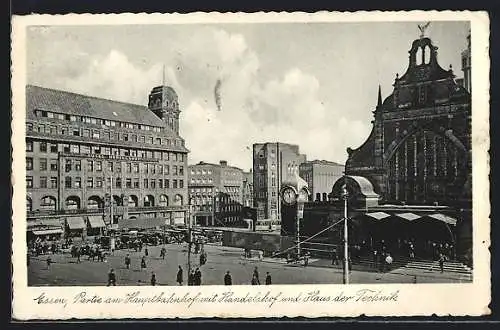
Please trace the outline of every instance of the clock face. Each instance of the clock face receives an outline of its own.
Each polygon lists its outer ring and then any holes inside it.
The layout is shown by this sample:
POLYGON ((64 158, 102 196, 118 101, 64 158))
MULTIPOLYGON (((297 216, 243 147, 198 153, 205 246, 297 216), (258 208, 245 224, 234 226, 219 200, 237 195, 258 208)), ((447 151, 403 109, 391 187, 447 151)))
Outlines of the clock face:
POLYGON ((291 204, 295 203, 296 197, 295 191, 291 188, 286 188, 283 192, 283 201, 287 204, 291 204))

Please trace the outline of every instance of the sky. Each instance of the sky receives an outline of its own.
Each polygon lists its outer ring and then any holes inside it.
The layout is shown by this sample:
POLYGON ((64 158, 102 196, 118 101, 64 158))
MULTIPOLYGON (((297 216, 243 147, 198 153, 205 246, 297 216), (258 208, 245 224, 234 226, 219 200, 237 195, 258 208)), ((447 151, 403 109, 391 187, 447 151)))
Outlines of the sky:
MULTIPOLYGON (((180 111, 180 133, 190 151, 189 163, 226 161, 247 171, 252 167, 252 143, 279 142, 298 144, 308 160, 322 159, 343 163, 347 160, 346 147, 356 148, 364 142, 370 133, 379 84, 384 99, 392 93, 392 85, 397 72, 401 76, 406 71, 411 43, 421 35, 417 25, 424 22, 332 22, 326 23, 183 24, 100 26, 40 26, 27 28, 27 80, 30 84, 147 106, 148 93, 163 80, 175 89, 179 97, 180 111), (220 98, 217 103, 214 90, 217 85, 220 98)), ((457 77, 462 77, 460 53, 465 48, 469 22, 432 22, 426 33, 438 48, 438 63, 447 70, 451 64, 457 77)))

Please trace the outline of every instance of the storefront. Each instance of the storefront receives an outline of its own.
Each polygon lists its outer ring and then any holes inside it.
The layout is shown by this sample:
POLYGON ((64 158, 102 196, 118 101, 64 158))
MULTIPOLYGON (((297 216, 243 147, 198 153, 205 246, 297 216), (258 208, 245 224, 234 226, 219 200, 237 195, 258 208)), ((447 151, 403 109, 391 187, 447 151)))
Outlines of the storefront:
POLYGON ((88 216, 87 219, 87 235, 89 236, 102 235, 104 230, 106 226, 104 222, 102 214, 101 216, 88 216))
POLYGON ((87 227, 84 218, 80 216, 76 216, 74 217, 70 217, 66 218, 65 223, 65 228, 66 236, 69 237, 85 237, 86 235, 86 229, 87 227))

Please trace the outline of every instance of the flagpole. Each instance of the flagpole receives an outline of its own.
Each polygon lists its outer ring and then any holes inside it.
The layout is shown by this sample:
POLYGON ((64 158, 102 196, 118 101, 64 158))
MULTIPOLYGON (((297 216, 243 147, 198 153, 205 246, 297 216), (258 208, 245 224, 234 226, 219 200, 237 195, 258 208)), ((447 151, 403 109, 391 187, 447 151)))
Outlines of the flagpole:
POLYGON ((349 284, 349 258, 348 247, 349 249, 348 242, 348 208, 347 210, 348 202, 348 193, 346 183, 346 178, 344 175, 344 184, 342 188, 342 193, 344 200, 344 269, 343 280, 344 284, 349 284))

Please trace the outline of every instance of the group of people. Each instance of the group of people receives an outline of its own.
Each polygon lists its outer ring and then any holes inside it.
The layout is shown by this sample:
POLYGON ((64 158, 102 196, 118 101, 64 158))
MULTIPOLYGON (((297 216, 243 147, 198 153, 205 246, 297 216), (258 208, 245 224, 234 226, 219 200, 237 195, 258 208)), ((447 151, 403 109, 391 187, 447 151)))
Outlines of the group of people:
MULTIPOLYGON (((199 267, 195 268, 197 269, 191 269, 191 270, 188 275, 188 280, 187 285, 190 286, 200 286, 202 283, 202 275, 201 271, 199 267)), ((183 270, 181 266, 179 264, 178 269, 178 271, 176 277, 176 283, 181 286, 183 285, 184 281, 183 270)))

